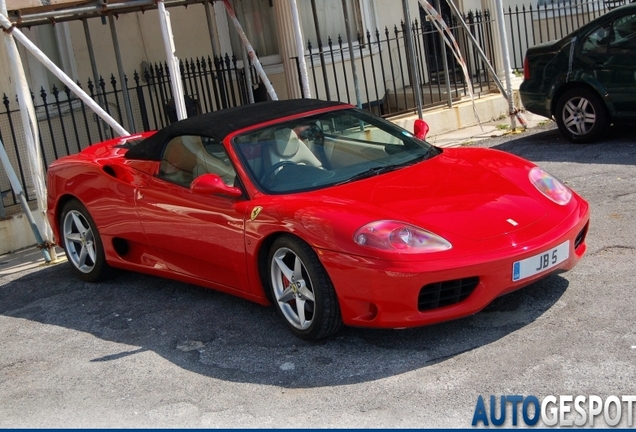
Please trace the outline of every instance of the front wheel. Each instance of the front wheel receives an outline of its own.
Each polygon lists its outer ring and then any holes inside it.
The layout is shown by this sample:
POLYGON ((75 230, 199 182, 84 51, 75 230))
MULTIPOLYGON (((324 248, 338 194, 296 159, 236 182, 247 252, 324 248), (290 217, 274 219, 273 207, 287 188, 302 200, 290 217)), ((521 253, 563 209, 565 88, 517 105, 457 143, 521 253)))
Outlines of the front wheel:
POLYGON ((584 88, 574 88, 565 92, 559 99, 557 104, 555 116, 559 129, 564 136, 569 140, 576 143, 588 143, 593 141, 599 137, 606 131, 609 126, 609 119, 603 102, 599 96, 591 90, 584 88))
POLYGON ((109 268, 105 260, 105 255, 99 233, 92 218, 84 206, 75 199, 66 203, 63 208, 60 220, 60 231, 66 255, 73 269, 80 278, 89 282, 96 282, 104 277, 109 268))
POLYGON ((294 334, 305 339, 315 340, 326 337, 335 333, 343 326, 337 297, 331 281, 324 268, 312 248, 300 239, 290 236, 284 236, 277 239, 271 247, 268 259, 269 277, 269 286, 271 297, 276 308, 294 334))

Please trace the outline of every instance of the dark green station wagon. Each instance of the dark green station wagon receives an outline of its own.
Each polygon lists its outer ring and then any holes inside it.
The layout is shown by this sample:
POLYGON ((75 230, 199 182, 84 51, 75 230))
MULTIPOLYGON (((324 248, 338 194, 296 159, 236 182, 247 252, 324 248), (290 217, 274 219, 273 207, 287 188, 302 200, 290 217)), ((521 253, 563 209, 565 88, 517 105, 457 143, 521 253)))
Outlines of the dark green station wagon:
POLYGON ((587 143, 599 138, 613 122, 636 120, 636 4, 632 3, 612 10, 575 31, 559 41, 544 43, 528 49, 524 62, 524 80, 520 88, 520 94, 523 105, 528 111, 550 118, 554 117, 562 134, 572 142, 587 143))

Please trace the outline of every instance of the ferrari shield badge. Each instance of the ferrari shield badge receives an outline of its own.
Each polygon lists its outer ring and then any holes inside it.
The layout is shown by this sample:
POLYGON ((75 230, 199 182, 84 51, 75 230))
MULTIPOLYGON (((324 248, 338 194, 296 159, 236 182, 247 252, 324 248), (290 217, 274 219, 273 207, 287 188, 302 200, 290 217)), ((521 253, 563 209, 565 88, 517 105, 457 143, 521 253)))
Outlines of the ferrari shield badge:
POLYGON ((262 209, 262 207, 261 206, 257 206, 253 208, 251 214, 251 221, 254 221, 258 216, 262 209))

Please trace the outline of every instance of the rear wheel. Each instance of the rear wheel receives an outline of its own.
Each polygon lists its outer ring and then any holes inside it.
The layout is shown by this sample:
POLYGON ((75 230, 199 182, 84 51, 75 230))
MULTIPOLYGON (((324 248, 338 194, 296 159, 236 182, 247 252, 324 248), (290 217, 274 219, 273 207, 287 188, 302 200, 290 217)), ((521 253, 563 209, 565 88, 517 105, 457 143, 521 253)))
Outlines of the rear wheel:
POLYGON ((105 260, 105 254, 99 233, 92 218, 84 206, 75 199, 66 203, 63 208, 60 220, 60 230, 66 255, 73 269, 81 279, 90 282, 98 281, 104 277, 109 268, 105 260))
POLYGON ((609 126, 609 119, 603 102, 599 96, 594 92, 585 88, 572 88, 564 93, 559 99, 557 104, 555 116, 560 132, 569 140, 576 143, 588 143, 593 141, 599 137, 606 131, 609 126))
POLYGON ((302 338, 314 340, 326 337, 338 331, 342 326, 341 314, 336 294, 331 281, 324 268, 312 248, 300 239, 290 236, 284 236, 276 239, 270 250, 268 261, 270 294, 276 308, 294 334, 302 338))

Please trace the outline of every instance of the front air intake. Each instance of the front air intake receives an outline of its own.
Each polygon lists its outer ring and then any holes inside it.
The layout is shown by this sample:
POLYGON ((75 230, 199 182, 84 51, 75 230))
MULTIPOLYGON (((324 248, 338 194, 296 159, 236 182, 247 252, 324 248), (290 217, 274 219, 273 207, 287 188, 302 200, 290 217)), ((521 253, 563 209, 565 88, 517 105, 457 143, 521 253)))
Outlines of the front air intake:
POLYGON ((589 222, 588 222, 581 231, 580 231, 575 239, 574 247, 575 251, 584 241, 588 230, 589 222))
POLYGON ((426 311, 455 304, 460 302, 467 298, 473 291, 479 283, 479 277, 470 277, 466 278, 453 280, 429 284, 424 286, 421 290, 418 297, 418 311, 426 311))

